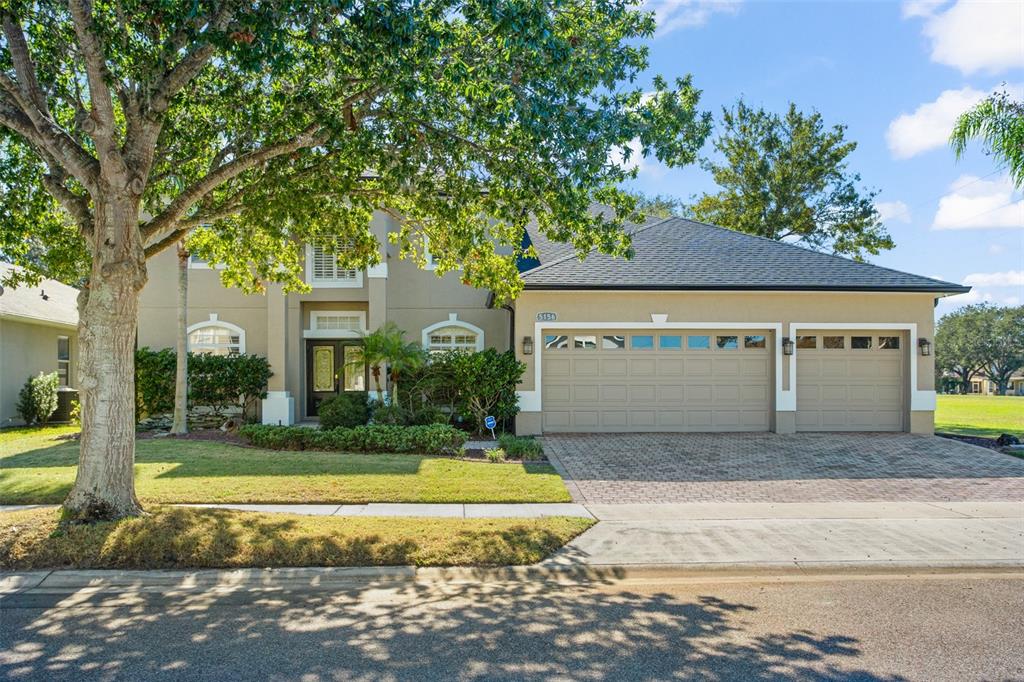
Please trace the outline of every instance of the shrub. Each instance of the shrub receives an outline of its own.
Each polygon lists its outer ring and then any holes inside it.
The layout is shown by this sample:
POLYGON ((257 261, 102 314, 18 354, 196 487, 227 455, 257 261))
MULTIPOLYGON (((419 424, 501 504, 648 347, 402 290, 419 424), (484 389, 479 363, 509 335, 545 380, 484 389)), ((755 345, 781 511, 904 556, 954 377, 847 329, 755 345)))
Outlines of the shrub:
POLYGON ((70 424, 77 426, 81 426, 81 406, 79 400, 72 400, 69 415, 70 424))
POLYGON ((497 463, 506 461, 507 457, 507 454, 504 449, 500 448, 490 448, 485 450, 486 459, 490 462, 497 463))
POLYGON ((518 411, 516 388, 525 370, 525 365, 517 360, 512 352, 500 353, 490 348, 480 352, 472 353, 456 352, 445 354, 439 361, 449 364, 459 397, 459 408, 471 415, 478 430, 482 429, 485 416, 492 415, 501 420, 511 419, 518 411))
POLYGON ((321 429, 333 429, 339 427, 349 428, 364 425, 369 421, 370 409, 365 392, 344 392, 323 401, 317 406, 321 429))
MULTIPOLYGON (((190 353, 188 362, 189 408, 205 407, 219 415, 230 406, 241 406, 248 414, 253 411, 255 401, 266 397, 268 380, 272 374, 268 361, 261 356, 251 355, 222 356, 190 353)), ((171 412, 174 405, 176 357, 174 349, 153 350, 145 346, 135 352, 137 416, 142 417, 171 412)))
POLYGON ((404 408, 396 404, 381 404, 377 403, 373 409, 372 416, 374 424, 389 425, 396 425, 403 426, 411 424, 412 420, 412 416, 410 412, 404 408))
POLYGON ((411 413, 411 423, 415 425, 445 424, 449 423, 449 416, 439 407, 432 405, 427 405, 411 413))
POLYGON ((58 390, 59 381, 58 374, 54 372, 47 374, 40 372, 38 376, 28 378, 19 393, 16 409, 27 425, 41 424, 46 425, 49 419, 56 410, 58 405, 58 390))
POLYGON ((318 429, 292 426, 258 425, 245 425, 239 430, 240 435, 254 446, 279 450, 315 450, 374 453, 419 453, 433 455, 459 455, 466 441, 465 433, 448 425, 440 424, 407 427, 403 426, 373 424, 350 428, 318 429))
POLYGON ((500 447, 506 451, 511 458, 529 461, 540 459, 543 453, 543 449, 540 443, 533 438, 521 437, 506 433, 499 436, 498 441, 500 447))

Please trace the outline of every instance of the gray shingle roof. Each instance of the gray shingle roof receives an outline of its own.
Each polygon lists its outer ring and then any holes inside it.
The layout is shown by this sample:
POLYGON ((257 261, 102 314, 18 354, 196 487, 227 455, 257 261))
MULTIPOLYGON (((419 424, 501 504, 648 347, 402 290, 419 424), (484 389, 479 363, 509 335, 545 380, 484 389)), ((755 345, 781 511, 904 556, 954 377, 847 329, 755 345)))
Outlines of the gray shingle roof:
MULTIPOLYGON (((0 317, 14 318, 22 321, 54 324, 66 326, 75 326, 78 322, 77 298, 79 290, 54 280, 43 279, 38 286, 21 285, 16 288, 4 286, 0 299, 0 317)), ((18 270, 18 266, 0 261, 0 282, 11 272, 18 270)))
POLYGON ((824 290, 913 291, 944 293, 967 293, 969 287, 859 262, 699 222, 678 218, 668 218, 637 229, 633 234, 634 258, 628 261, 592 251, 582 263, 572 254, 541 260, 542 264, 522 274, 526 289, 770 290, 824 290))

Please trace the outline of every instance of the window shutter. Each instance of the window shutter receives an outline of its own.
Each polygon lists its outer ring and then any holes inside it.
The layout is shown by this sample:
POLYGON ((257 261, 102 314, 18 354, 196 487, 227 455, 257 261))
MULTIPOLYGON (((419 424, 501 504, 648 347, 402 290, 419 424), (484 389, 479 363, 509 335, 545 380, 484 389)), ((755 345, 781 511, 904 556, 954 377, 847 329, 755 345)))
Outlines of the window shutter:
POLYGON ((338 266, 337 255, 350 247, 349 243, 338 236, 333 254, 321 245, 316 244, 312 246, 313 256, 313 279, 320 281, 353 281, 357 279, 359 272, 355 269, 343 269, 338 266))

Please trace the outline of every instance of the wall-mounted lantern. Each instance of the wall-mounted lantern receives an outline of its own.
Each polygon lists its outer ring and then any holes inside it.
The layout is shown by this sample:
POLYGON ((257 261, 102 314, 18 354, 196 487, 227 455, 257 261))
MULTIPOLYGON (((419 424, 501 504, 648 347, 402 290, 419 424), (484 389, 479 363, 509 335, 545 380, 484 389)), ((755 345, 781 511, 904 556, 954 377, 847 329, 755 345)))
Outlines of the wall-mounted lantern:
POLYGON ((522 349, 523 355, 532 355, 533 351, 533 338, 530 336, 524 336, 522 343, 522 349))
POLYGON ((795 345, 793 340, 789 337, 784 337, 782 341, 782 347, 784 355, 789 356, 794 354, 795 345))
POLYGON ((920 338, 918 342, 921 355, 923 356, 927 356, 931 355, 932 344, 928 339, 924 338, 920 338))

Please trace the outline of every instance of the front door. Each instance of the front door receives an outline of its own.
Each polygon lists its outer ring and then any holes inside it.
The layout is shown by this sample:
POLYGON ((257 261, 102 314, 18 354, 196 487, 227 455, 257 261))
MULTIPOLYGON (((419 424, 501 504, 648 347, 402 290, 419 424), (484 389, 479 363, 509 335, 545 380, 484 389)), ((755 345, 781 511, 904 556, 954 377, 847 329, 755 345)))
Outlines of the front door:
POLYGON ((320 402, 343 391, 366 391, 366 366, 353 364, 355 350, 361 342, 354 340, 307 340, 306 346, 307 384, 307 397, 306 406, 307 416, 317 416, 320 402))

